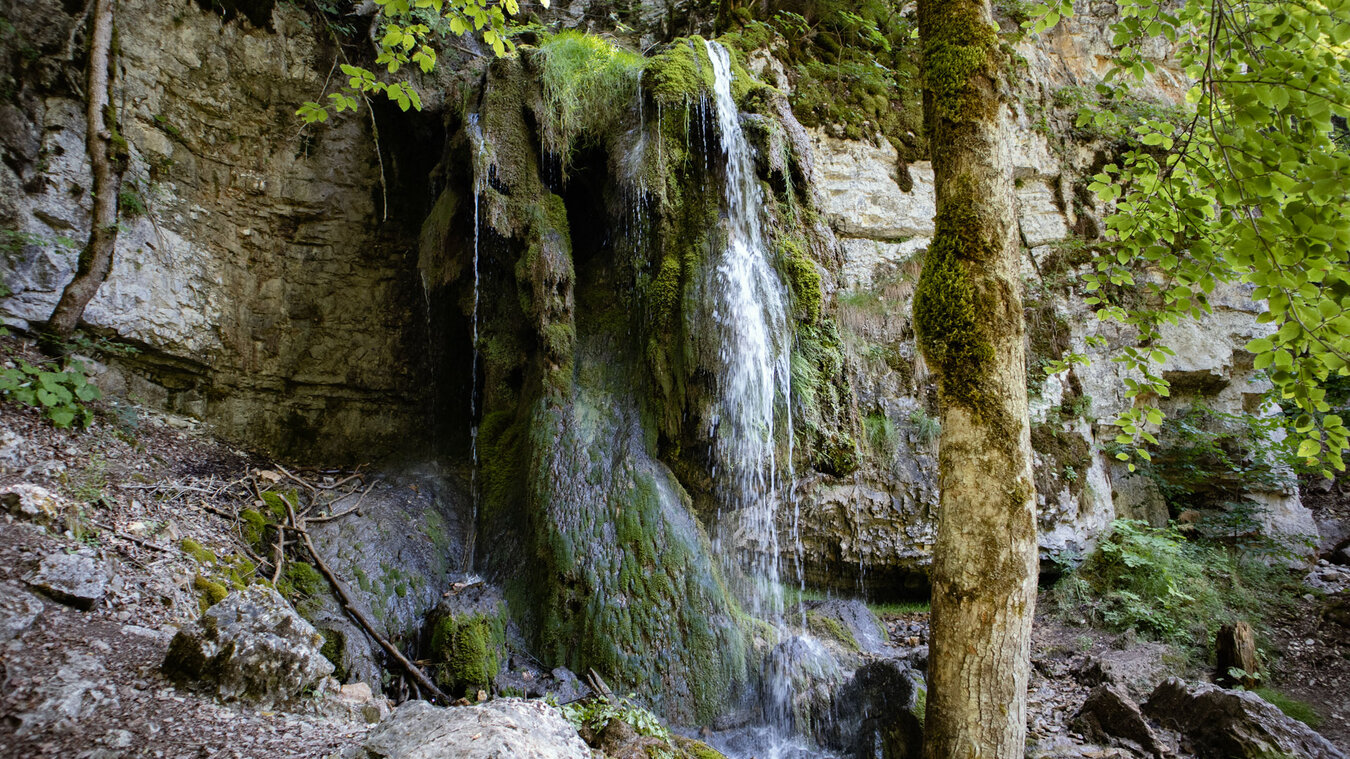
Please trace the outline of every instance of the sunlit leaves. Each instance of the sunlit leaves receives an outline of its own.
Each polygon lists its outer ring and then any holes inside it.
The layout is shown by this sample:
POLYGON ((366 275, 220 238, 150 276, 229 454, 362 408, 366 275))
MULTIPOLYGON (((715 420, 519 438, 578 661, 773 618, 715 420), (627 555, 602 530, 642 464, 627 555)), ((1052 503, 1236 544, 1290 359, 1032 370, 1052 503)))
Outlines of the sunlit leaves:
MULTIPOLYGON (((380 8, 376 63, 389 75, 396 75, 407 66, 414 66, 423 74, 430 74, 438 63, 433 40, 447 32, 455 36, 475 34, 499 57, 512 51, 512 42, 503 33, 509 17, 520 14, 519 0, 374 0, 380 8)), ((339 112, 358 109, 360 101, 372 94, 382 94, 405 111, 422 109, 420 96, 410 81, 389 82, 378 79, 374 72, 359 66, 343 64, 340 69, 348 77, 345 92, 327 94, 327 103, 309 102, 302 104, 295 114, 306 124, 321 123, 327 120, 330 107, 339 112)), ((549 7, 549 0, 540 0, 540 6, 549 7)))
MULTIPOLYGON (((1342 471, 1346 433, 1339 417, 1331 414, 1322 385, 1331 374, 1346 374, 1350 336, 1350 132, 1331 118, 1350 114, 1350 1, 1304 3, 1282 0, 1256 4, 1187 0, 1180 6, 1161 0, 1125 0, 1112 30, 1117 59, 1107 81, 1126 82, 1146 76, 1154 67, 1141 53, 1155 37, 1176 43, 1173 61, 1195 81, 1184 99, 1192 109, 1183 120, 1141 119, 1130 126, 1135 146, 1091 178, 1090 189, 1114 211, 1106 217, 1107 241, 1085 288, 1100 317, 1136 328, 1142 345, 1157 345, 1160 325, 1209 310, 1207 295, 1222 281, 1251 287, 1251 296, 1268 307, 1257 321, 1270 325, 1270 333, 1248 341, 1245 348, 1274 384, 1274 400, 1287 410, 1303 412, 1295 429, 1296 457, 1342 471)), ((1128 395, 1142 405, 1166 383, 1151 374, 1152 349, 1135 348, 1116 353, 1137 378, 1127 382, 1128 395)), ((1138 443, 1148 427, 1130 412, 1117 420, 1124 436, 1138 443)), ((1052 26, 1066 10, 1043 4, 1031 26, 1036 32, 1052 26)), ((1113 116, 1105 109, 1084 108, 1078 126, 1103 128, 1113 116)))

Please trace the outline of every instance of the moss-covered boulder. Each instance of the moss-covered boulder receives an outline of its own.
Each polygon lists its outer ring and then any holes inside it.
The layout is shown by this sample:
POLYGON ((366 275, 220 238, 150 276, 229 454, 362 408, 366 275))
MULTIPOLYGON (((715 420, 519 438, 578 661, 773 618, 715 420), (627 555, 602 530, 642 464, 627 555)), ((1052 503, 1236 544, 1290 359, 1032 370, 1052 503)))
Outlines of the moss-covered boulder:
POLYGON ((446 694, 471 696, 480 690, 492 692, 495 679, 507 662, 506 637, 507 611, 505 602, 497 588, 484 584, 476 584, 450 593, 429 616, 427 631, 429 638, 426 649, 437 683, 446 694))

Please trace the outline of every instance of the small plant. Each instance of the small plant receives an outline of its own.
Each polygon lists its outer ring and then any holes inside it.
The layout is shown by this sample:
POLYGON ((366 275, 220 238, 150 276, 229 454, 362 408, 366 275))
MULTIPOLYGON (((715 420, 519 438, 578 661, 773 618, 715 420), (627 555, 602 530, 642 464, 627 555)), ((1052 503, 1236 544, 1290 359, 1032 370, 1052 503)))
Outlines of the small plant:
POLYGON ((882 413, 874 413, 868 415, 863 421, 864 430, 868 441, 874 452, 889 456, 895 452, 899 439, 898 429, 888 416, 882 413))
POLYGON ((926 444, 932 443, 939 438, 941 430, 940 420, 929 416, 924 409, 919 408, 911 412, 909 420, 914 427, 920 441, 926 444))
POLYGON ((560 707, 565 718, 579 729, 584 727, 596 731, 602 730, 611 720, 616 718, 632 727, 639 735, 652 737, 665 741, 672 739, 669 731, 652 712, 640 706, 633 701, 635 694, 631 694, 627 697, 611 697, 603 696, 585 701, 566 704, 560 707))
POLYGON ((100 398, 102 393, 96 386, 89 382, 82 363, 70 362, 64 371, 49 371, 41 365, 36 366, 21 360, 15 368, 0 368, 0 397, 42 410, 45 416, 58 428, 87 427, 93 420, 93 412, 86 404, 100 398))

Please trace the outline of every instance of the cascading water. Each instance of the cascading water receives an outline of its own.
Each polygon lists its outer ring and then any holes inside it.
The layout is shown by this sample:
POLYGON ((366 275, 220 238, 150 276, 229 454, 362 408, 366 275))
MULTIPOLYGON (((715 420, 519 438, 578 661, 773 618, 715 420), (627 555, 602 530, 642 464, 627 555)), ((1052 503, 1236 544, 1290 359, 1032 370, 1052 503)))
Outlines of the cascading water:
POLYGON ((775 517, 779 500, 776 449, 780 434, 788 433, 789 357, 783 287, 767 255, 760 215, 762 199, 750 152, 731 93, 731 71, 728 51, 716 42, 706 42, 715 77, 715 108, 725 162, 724 207, 727 243, 710 269, 708 287, 713 344, 718 347, 718 399, 711 417, 715 474, 723 484, 720 494, 726 518, 734 520, 739 538, 754 545, 756 587, 747 599, 756 615, 777 621, 783 614, 782 594, 778 590, 780 567, 776 550, 778 539, 775 517))
MULTIPOLYGON (((791 446, 789 331, 786 316, 784 287, 768 256, 762 221, 763 197, 731 90, 732 76, 729 51, 711 40, 705 45, 714 72, 714 103, 725 168, 723 196, 727 243, 709 271, 706 289, 712 344, 717 346, 718 396, 711 418, 714 473, 721 502, 719 549, 725 560, 741 546, 752 556, 745 600, 753 614, 771 622, 786 636, 777 515, 785 483, 779 481, 778 446, 781 440, 791 446)), ((800 755, 801 747, 792 745, 792 707, 794 700, 791 666, 769 666, 764 673, 764 708, 767 725, 755 741, 754 754, 761 757, 800 755)), ((798 639, 790 643, 798 648, 820 647, 814 640, 798 639)), ((788 488, 792 480, 790 451, 786 459, 788 488)))

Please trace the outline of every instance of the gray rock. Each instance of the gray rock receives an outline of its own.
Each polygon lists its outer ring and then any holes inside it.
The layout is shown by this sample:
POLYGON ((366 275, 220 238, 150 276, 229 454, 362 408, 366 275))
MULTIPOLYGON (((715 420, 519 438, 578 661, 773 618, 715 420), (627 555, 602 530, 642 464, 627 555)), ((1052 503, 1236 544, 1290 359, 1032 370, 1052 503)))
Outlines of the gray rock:
POLYGON ((43 679, 35 690, 36 704, 19 716, 18 735, 24 735, 36 732, 50 725, 73 730, 77 724, 86 719, 98 709, 118 703, 117 686, 109 681, 109 673, 104 661, 82 652, 66 652, 65 659, 53 676, 43 679))
POLYGON ((815 733, 829 721, 829 712, 835 690, 846 680, 836 658, 818 641, 809 637, 791 637, 778 644, 770 653, 764 669, 762 700, 764 710, 776 724, 792 724, 798 733, 809 734, 815 733))
POLYGON ((863 601, 855 599, 851 600, 832 599, 827 601, 811 604, 807 612, 808 625, 813 625, 813 632, 821 632, 815 628, 823 624, 832 628, 837 624, 837 628, 850 637, 860 651, 870 653, 880 653, 887 648, 889 636, 885 628, 863 601))
POLYGON ((271 705, 292 700, 333 672, 333 665, 319 653, 324 640, 310 624, 301 619, 276 591, 260 584, 233 593, 206 611, 198 621, 183 628, 174 636, 163 664, 163 672, 179 682, 200 681, 217 691, 222 698, 271 705))
POLYGON ((19 483, 0 489, 0 503, 8 513, 28 521, 46 526, 58 523, 66 509, 66 504, 59 496, 43 487, 26 483, 19 483))
POLYGON ((21 636, 32 624, 43 609, 42 602, 32 594, 7 584, 0 584, 0 644, 21 636))
POLYGON ((363 745, 349 748, 340 755, 344 759, 436 759, 440 757, 456 757, 460 759, 592 759, 591 751, 557 709, 542 702, 516 699, 500 699, 478 706, 439 709, 423 701, 407 702, 370 734, 363 745))
POLYGON ((28 580, 29 584, 59 602, 84 610, 92 609, 104 596, 111 578, 104 564, 85 551, 74 554, 58 553, 51 554, 42 559, 38 569, 28 580))
POLYGON ((1253 692, 1227 690, 1208 684, 1189 684, 1176 678, 1169 678, 1157 687, 1144 706, 1145 712, 1166 726, 1181 732, 1190 739, 1199 755, 1205 759, 1255 759, 1268 756, 1303 757, 1310 759, 1345 759, 1345 754, 1308 726, 1291 718, 1253 692))
POLYGON ((1077 680, 1086 685, 1093 686, 1105 684, 1119 686, 1132 698, 1138 700, 1146 697, 1160 681, 1166 677, 1169 669, 1164 659, 1173 651, 1167 645, 1146 642, 1133 644, 1127 648, 1109 650, 1090 657, 1083 665, 1076 668, 1072 673, 1077 680))
POLYGON ((816 737, 822 744, 856 757, 876 757, 876 747, 883 747, 880 755, 892 759, 907 759, 921 756, 926 688, 922 675, 902 662, 895 660, 882 660, 869 663, 858 669, 834 696, 829 719, 816 737))
POLYGON ((1073 726, 1090 740, 1105 743, 1118 743, 1153 756, 1160 756, 1165 751, 1163 746, 1145 719, 1137 703, 1117 685, 1105 684, 1096 687, 1090 694, 1074 718, 1073 726))

